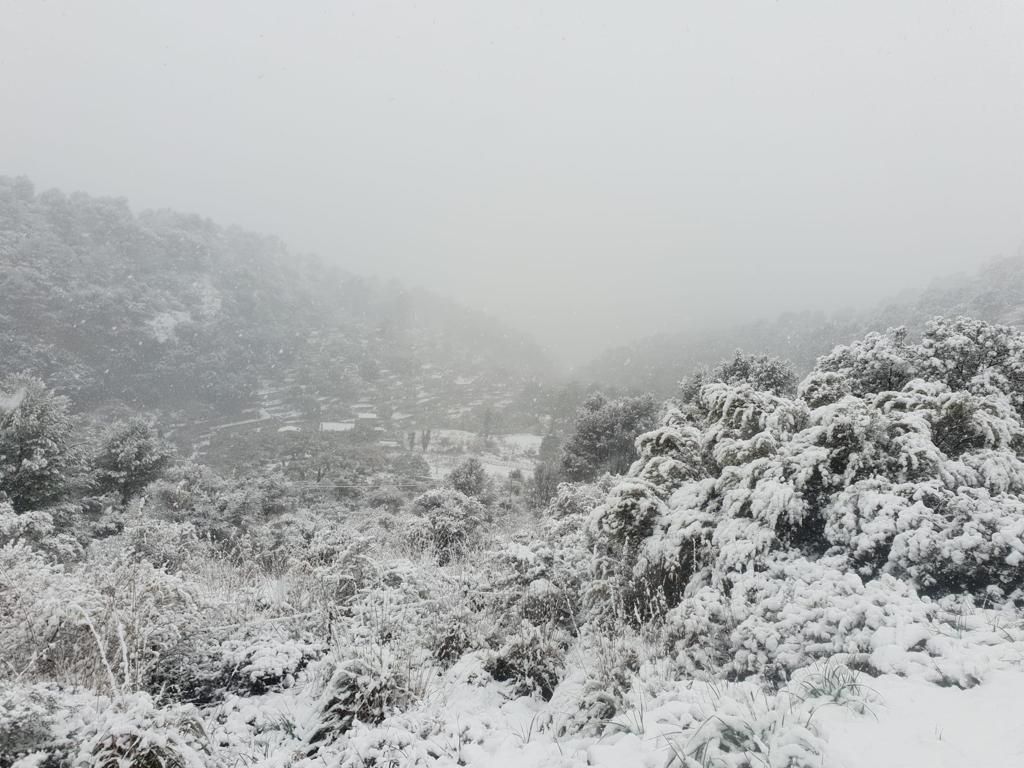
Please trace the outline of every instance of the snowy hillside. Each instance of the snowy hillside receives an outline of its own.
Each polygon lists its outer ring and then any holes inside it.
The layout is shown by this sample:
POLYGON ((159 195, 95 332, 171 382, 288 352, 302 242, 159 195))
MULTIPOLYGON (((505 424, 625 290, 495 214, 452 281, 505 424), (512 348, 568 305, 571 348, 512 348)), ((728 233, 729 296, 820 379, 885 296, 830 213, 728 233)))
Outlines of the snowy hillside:
POLYGON ((439 395, 449 409, 454 380, 477 381, 476 389, 461 393, 460 406, 499 383, 506 398, 522 383, 547 374, 549 364, 535 343, 487 317, 420 290, 355 275, 317 258, 292 253, 277 239, 221 226, 198 216, 164 210, 133 213, 124 200, 36 190, 28 179, 0 177, 0 352, 10 372, 25 370, 46 378, 82 408, 115 403, 223 422, 237 421, 276 396, 297 412, 311 398, 351 405, 366 397, 412 399, 439 395))

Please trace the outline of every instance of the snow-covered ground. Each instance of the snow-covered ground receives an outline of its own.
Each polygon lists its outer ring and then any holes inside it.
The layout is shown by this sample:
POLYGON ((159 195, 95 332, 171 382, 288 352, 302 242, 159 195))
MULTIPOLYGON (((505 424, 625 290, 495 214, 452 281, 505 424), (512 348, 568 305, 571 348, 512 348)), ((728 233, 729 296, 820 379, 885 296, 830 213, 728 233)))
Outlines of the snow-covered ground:
POLYGON ((321 430, 327 432, 342 432, 354 430, 354 422, 350 421, 346 421, 344 422, 321 422, 320 427, 321 430))
POLYGON ((992 768, 1019 768, 1024 762, 1024 670, 1002 670, 991 675, 983 684, 967 690, 938 686, 921 680, 885 675, 866 682, 878 693, 879 701, 871 707, 873 715, 859 715, 843 708, 825 708, 815 718, 828 740, 829 754, 837 768, 962 768, 969 766, 992 768))
POLYGON ((813 755, 813 761, 792 763, 837 768, 1014 768, 1024 765, 1024 670, 1007 668, 992 673, 982 684, 968 690, 941 687, 923 680, 889 675, 859 678, 864 706, 834 703, 824 698, 801 700, 787 691, 769 695, 753 684, 706 683, 693 681, 663 682, 663 691, 649 699, 637 697, 634 708, 605 724, 601 735, 567 735, 560 730, 576 691, 572 680, 565 681, 549 703, 527 697, 511 698, 506 686, 491 681, 474 656, 468 656, 432 685, 423 705, 374 727, 358 725, 334 744, 323 747, 315 758, 294 759, 302 753, 301 735, 308 722, 315 722, 315 701, 297 689, 250 699, 229 699, 216 715, 220 724, 212 735, 222 746, 242 748, 262 741, 267 759, 257 764, 276 767, 331 764, 500 768, 649 768, 718 766, 786 768, 788 756, 813 755), (728 742, 729 727, 737 734, 749 730, 757 749, 714 752, 728 742), (699 762, 702 745, 709 745, 707 754, 724 754, 732 760, 699 762), (294 723, 291 736, 270 726, 284 719, 294 723))
POLYGON ((543 436, 526 433, 517 433, 495 436, 485 442, 475 433, 463 430, 439 429, 434 431, 429 448, 423 455, 431 469, 431 475, 440 479, 469 456, 477 457, 491 476, 501 479, 507 478, 512 471, 517 469, 527 476, 533 473, 543 436))

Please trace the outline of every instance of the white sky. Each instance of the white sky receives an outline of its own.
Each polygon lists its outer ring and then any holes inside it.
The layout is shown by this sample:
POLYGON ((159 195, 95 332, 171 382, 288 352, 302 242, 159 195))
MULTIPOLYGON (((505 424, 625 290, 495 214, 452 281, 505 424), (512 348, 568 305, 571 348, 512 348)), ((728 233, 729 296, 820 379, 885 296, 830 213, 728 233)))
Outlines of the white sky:
POLYGON ((0 2, 0 173, 30 175, 37 185, 128 197, 134 208, 173 207, 280 236, 297 249, 316 251, 358 271, 421 283, 513 322, 572 360, 653 331, 744 320, 786 309, 827 308, 874 300, 935 276, 1016 251, 1024 239, 1024 2, 853 1, 766 2, 485 2, 268 2, 100 0, 0 2))

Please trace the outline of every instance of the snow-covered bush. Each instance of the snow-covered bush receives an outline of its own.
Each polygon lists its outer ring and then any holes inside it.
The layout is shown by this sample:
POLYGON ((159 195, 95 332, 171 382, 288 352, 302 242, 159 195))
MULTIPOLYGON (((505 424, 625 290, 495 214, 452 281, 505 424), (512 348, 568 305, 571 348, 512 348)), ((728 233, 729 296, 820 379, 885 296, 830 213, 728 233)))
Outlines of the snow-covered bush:
POLYGON ((154 423, 138 416, 127 421, 116 423, 108 427, 102 439, 99 451, 92 459, 96 483, 103 492, 119 492, 123 503, 158 477, 170 464, 173 458, 173 448, 160 437, 154 423))
POLYGON ((411 508, 414 518, 407 534, 409 543, 415 550, 432 552, 439 564, 444 565, 464 554, 469 546, 476 541, 487 512, 481 503, 459 491, 447 488, 429 491, 414 499, 411 508))
POLYGON ((330 741, 345 733, 357 723, 377 725, 390 715, 408 707, 422 695, 415 676, 409 674, 408 660, 385 652, 374 663, 366 659, 354 658, 342 661, 335 668, 319 704, 318 724, 309 739, 312 745, 330 741))
POLYGON ((883 594, 899 596, 909 615, 926 617, 929 605, 920 597, 963 593, 995 601, 1024 599, 1024 432, 1019 407, 1024 397, 1024 334, 962 318, 932 322, 920 343, 911 343, 903 332, 876 334, 827 355, 800 386, 796 399, 756 389, 746 381, 705 383, 685 411, 668 411, 660 428, 637 439, 639 460, 590 516, 589 527, 595 541, 595 569, 607 585, 604 600, 626 600, 626 614, 645 620, 669 612, 677 648, 690 668, 744 675, 779 661, 787 669, 836 651, 863 652, 871 647, 865 607, 883 594), (833 598, 847 607, 845 619, 828 606, 833 598), (832 597, 817 588, 824 583, 835 591, 832 597))
POLYGON ((436 675, 436 653, 430 649, 431 638, 448 626, 441 618, 448 605, 439 597, 441 588, 431 572, 408 563, 398 562, 382 570, 377 581, 365 587, 350 601, 346 618, 334 625, 329 653, 320 665, 319 674, 325 681, 316 709, 319 714, 309 739, 313 745, 331 741, 345 732, 357 722, 374 726, 393 713, 402 711, 421 699, 431 678, 436 675))
POLYGON ((386 486, 375 490, 368 495, 366 501, 369 507, 392 513, 397 513, 405 503, 406 497, 397 487, 391 486, 386 486))
POLYGON ((605 474, 592 483, 574 482, 567 482, 559 483, 554 496, 549 503, 545 512, 547 516, 557 518, 574 515, 587 514, 606 497, 607 493, 615 484, 617 479, 609 474, 605 474))
POLYGON ((189 463, 169 468, 164 478, 151 483, 146 487, 147 513, 174 522, 189 522, 196 526, 201 536, 209 536, 229 547, 240 534, 288 511, 292 504, 287 480, 277 472, 241 481, 224 479, 207 467, 189 463))
POLYGON ((381 723, 386 717, 405 710, 423 697, 429 680, 433 675, 431 655, 423 649, 398 643, 382 642, 358 648, 347 644, 335 650, 336 661, 331 665, 332 672, 317 705, 317 721, 308 741, 313 745, 331 741, 346 732, 356 724, 375 725, 381 723))
POLYGON ((745 355, 738 349, 732 358, 721 363, 713 369, 700 368, 680 384, 680 398, 684 404, 693 402, 704 385, 711 382, 722 382, 734 385, 744 382, 751 384, 758 391, 769 391, 779 395, 791 395, 796 389, 797 377, 790 363, 776 358, 763 355, 745 355))
POLYGON ((78 747, 73 764, 82 768, 121 768, 126 765, 141 768, 209 768, 218 764, 206 730, 197 710, 186 706, 158 708, 146 693, 137 693, 119 697, 99 711, 76 736, 78 747))
POLYGON ((248 640, 230 640, 222 644, 221 650, 224 661, 229 667, 229 686, 234 692, 257 696, 268 691, 291 687, 294 683, 296 675, 311 661, 321 656, 325 649, 323 644, 309 640, 284 637, 278 632, 264 634, 248 640))
POLYGON ((50 561, 20 542, 0 548, 0 643, 8 662, 0 674, 11 673, 48 678, 64 684, 81 685, 115 692, 147 689, 153 672, 193 628, 197 605, 195 591, 186 581, 143 562, 136 564, 123 557, 107 561, 89 561, 71 570, 50 561))
POLYGON ((366 557, 372 543, 370 538, 356 533, 350 529, 338 526, 316 526, 310 533, 301 549, 292 551, 286 562, 286 569, 283 575, 292 581, 301 589, 301 594, 294 594, 289 603, 294 608, 309 609, 313 608, 330 613, 334 611, 363 587, 374 572, 374 564, 366 557))
MULTIPOLYGON (((840 378, 828 380, 846 382, 840 387, 859 397, 874 393, 899 390, 918 373, 917 356, 908 341, 908 334, 905 328, 894 328, 883 333, 873 332, 849 345, 841 345, 819 359, 811 376, 812 381, 826 381, 815 374, 837 373, 840 378)), ((809 392, 810 386, 801 384, 800 388, 803 393, 809 392)), ((826 388, 834 393, 840 391, 834 387, 826 388)))
POLYGON ((0 491, 18 512, 37 509, 60 499, 64 494, 75 471, 79 453, 72 438, 73 424, 70 414, 70 403, 67 398, 56 394, 41 379, 22 374, 0 379, 0 466, 0 491))
POLYGON ((599 393, 592 393, 577 410, 573 430, 561 448, 560 469, 563 476, 574 481, 594 479, 605 473, 622 474, 635 459, 634 440, 637 435, 650 429, 657 420, 658 404, 651 395, 610 399, 599 393))
POLYGON ((489 654, 485 662, 485 669, 495 680, 511 682, 513 695, 522 696, 539 695, 545 702, 551 698, 560 679, 568 637, 564 632, 537 627, 524 620, 517 630, 510 635, 498 650, 489 654))
POLYGON ((74 694, 49 684, 24 685, 17 683, 0 683, 0 768, 8 768, 20 759, 35 757, 40 765, 58 765, 65 761, 74 744, 69 735, 79 725, 74 694))
POLYGON ((769 562, 765 571, 737 574, 728 595, 711 585, 701 587, 685 598, 665 616, 667 636, 676 652, 679 665, 688 675, 722 672, 737 679, 768 670, 784 679, 788 672, 836 654, 861 655, 868 666, 877 643, 887 630, 898 629, 907 642, 902 651, 907 651, 929 635, 928 628, 941 613, 937 604, 920 599, 911 585, 887 575, 864 583, 841 556, 812 561, 796 556, 769 562))
POLYGON ((101 616, 103 598, 93 586, 69 575, 64 567, 54 563, 21 540, 0 547, 0 645, 6 663, 0 667, 0 675, 46 676, 65 682, 81 682, 103 671, 94 652, 96 647, 88 626, 88 616, 101 616))
POLYGON ((574 634, 583 620, 584 602, 592 581, 592 566, 584 515, 573 513, 545 521, 539 531, 511 541, 502 541, 486 552, 482 562, 487 581, 487 600, 502 629, 515 629, 522 619, 536 625, 550 623, 574 634))
POLYGON ((735 766, 739 768, 766 766, 773 768, 816 768, 822 765, 825 744, 813 727, 813 703, 809 701, 795 705, 791 692, 787 691, 771 696, 758 695, 752 691, 735 692, 712 689, 706 700, 693 705, 689 713, 690 719, 681 737, 669 739, 671 755, 666 768, 700 766, 735 766))
POLYGON ((565 686, 559 689, 555 696, 567 695, 568 701, 557 700, 558 712, 555 722, 555 730, 560 735, 580 733, 598 735, 610 724, 613 718, 629 709, 630 699, 647 644, 631 626, 621 623, 613 627, 587 625, 566 657, 565 686))
POLYGON ((473 615, 468 611, 463 610, 455 613, 446 620, 444 624, 438 626, 438 630, 428 642, 432 650, 434 659, 444 668, 449 668, 471 649, 484 646, 484 641, 476 630, 473 615))
POLYGON ((178 523, 142 516, 127 521, 119 543, 127 555, 136 561, 145 562, 172 572, 179 571, 190 557, 201 556, 202 544, 195 527, 190 523, 178 523))
POLYGON ((445 478, 445 485, 454 490, 479 501, 485 505, 492 504, 495 491, 493 479, 488 475, 484 466, 480 460, 474 457, 469 457, 453 468, 445 478))
POLYGON ((54 534, 54 523, 52 515, 45 511, 31 511, 20 513, 16 513, 9 503, 0 501, 0 545, 5 545, 19 539, 27 541, 37 545, 50 537, 54 534))
POLYGON ((76 504, 64 503, 51 506, 44 510, 33 510, 17 513, 7 502, 0 502, 0 546, 19 540, 29 543, 33 548, 50 556, 60 562, 69 562, 81 559, 84 553, 83 543, 88 543, 89 537, 83 529, 81 509, 76 504))

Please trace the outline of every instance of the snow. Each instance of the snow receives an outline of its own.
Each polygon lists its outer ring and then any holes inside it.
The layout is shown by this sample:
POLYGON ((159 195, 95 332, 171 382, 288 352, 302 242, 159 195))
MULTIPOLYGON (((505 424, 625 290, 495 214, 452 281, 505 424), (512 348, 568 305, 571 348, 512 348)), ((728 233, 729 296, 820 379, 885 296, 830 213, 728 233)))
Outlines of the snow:
POLYGON ((937 686, 918 679, 887 675, 868 681, 882 700, 871 708, 875 716, 858 714, 836 706, 823 709, 814 717, 828 739, 828 753, 836 768, 910 768, 917 766, 932 768, 963 768, 968 765, 989 768, 1014 768, 1024 765, 1024 704, 1024 670, 1005 670, 993 674, 982 685, 966 690, 937 686))
POLYGON ((452 443, 462 445, 470 443, 478 437, 476 433, 465 430, 451 429, 438 429, 433 432, 434 438, 438 440, 446 440, 452 443))
POLYGON ((19 406, 25 396, 27 391, 25 387, 21 387, 14 392, 9 394, 0 392, 0 412, 5 411, 12 411, 19 406))
POLYGON ((149 328, 154 338, 160 343, 164 343, 175 340, 176 336, 176 328, 179 324, 191 321, 191 313, 183 311, 171 311, 159 313, 145 323, 149 328))
POLYGON ((498 440, 505 445, 513 448, 520 453, 535 453, 539 450, 543 440, 543 436, 526 433, 514 433, 501 436, 498 440))
POLYGON ((354 422, 321 422, 320 427, 321 431, 329 431, 342 432, 354 429, 354 422))

